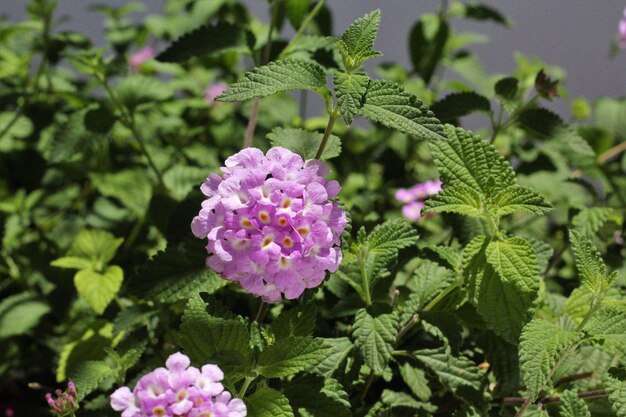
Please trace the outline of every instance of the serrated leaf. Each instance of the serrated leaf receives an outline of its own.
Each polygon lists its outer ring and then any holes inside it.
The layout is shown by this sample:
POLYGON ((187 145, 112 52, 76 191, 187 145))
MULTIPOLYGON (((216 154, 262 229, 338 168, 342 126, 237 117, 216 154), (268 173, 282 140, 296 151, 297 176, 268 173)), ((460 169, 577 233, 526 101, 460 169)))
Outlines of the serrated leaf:
POLYGON ((292 407, 296 412, 296 417, 347 417, 351 416, 350 408, 351 406, 348 400, 348 396, 339 382, 331 378, 323 378, 320 376, 308 375, 301 378, 296 377, 290 384, 285 387, 283 391, 289 400, 292 407))
POLYGON ((0 302, 0 339, 16 336, 23 335, 36 326, 44 315, 50 311, 50 307, 45 303, 37 299, 37 297, 26 292, 21 293, 6 297, 0 302))
POLYGON ((431 106, 431 110, 443 123, 448 122, 454 122, 459 118, 477 112, 488 112, 492 109, 489 100, 485 97, 474 92, 461 92, 448 95, 431 106))
POLYGON ((456 277, 452 271, 433 262, 428 260, 423 260, 420 265, 415 271, 411 280, 406 284, 413 292, 410 297, 407 307, 411 307, 413 313, 422 308, 432 299, 451 284, 456 277))
POLYGON ((371 80, 367 89, 359 114, 369 120, 414 136, 419 139, 426 139, 430 141, 444 141, 446 137, 443 127, 433 113, 414 96, 406 91, 399 85, 389 81, 371 80))
POLYGON ((91 269, 82 269, 75 274, 74 283, 80 296, 86 299, 89 304, 97 314, 103 314, 106 308, 115 297, 120 290, 123 279, 123 270, 118 266, 113 265, 106 267, 102 272, 91 269))
POLYGON ((206 267, 205 263, 206 253, 203 247, 195 242, 186 241, 176 246, 168 247, 164 252, 160 252, 151 259, 129 282, 127 289, 131 294, 146 300, 150 300, 162 303, 173 303, 179 300, 187 298, 199 292, 214 293, 228 283, 206 267))
POLYGON ((431 404, 416 400, 408 394, 403 392, 398 392, 387 389, 384 389, 381 396, 381 401, 391 409, 396 408, 407 408, 415 410, 423 410, 430 413, 434 413, 438 408, 431 404))
POLYGON ((581 282, 591 290, 596 291, 601 288, 605 283, 606 269, 598 249, 592 244, 590 240, 579 232, 570 229, 570 241, 572 245, 572 249, 575 256, 577 268, 581 282))
POLYGON ((426 202, 424 209, 424 213, 428 213, 443 212, 460 214, 465 216, 481 218, 485 216, 485 212, 484 203, 480 193, 474 189, 467 186, 461 183, 446 186, 444 190, 429 198, 426 202))
POLYGON ((335 93, 337 100, 337 104, 346 124, 350 125, 357 114, 362 104, 369 82, 369 77, 364 74, 359 74, 347 73, 340 71, 334 71, 333 78, 335 89, 335 93))
POLYGON ((614 212, 614 209, 607 207, 592 207, 588 208, 585 208, 572 218, 572 224, 576 230, 580 231, 584 236, 591 237, 600 230, 605 223, 614 212))
POLYGON ((597 340, 603 340, 618 347, 622 346, 626 346, 626 305, 622 304, 612 303, 607 302, 605 306, 596 311, 583 329, 597 340))
POLYGON ((359 68, 366 60, 383 55, 373 49, 374 43, 376 39, 380 23, 381 17, 380 10, 376 10, 354 21, 343 34, 341 38, 337 42, 339 48, 349 69, 359 68))
POLYGON ((82 363, 92 360, 102 360, 106 357, 105 349, 111 346, 112 342, 112 325, 102 320, 96 320, 82 335, 79 339, 64 345, 61 351, 56 372, 56 378, 57 382, 63 382, 79 368, 82 363))
POLYGON ((591 414, 587 405, 583 399, 578 398, 576 390, 566 390, 561 394, 560 399, 561 400, 559 410, 560 417, 591 417, 591 414))
MULTIPOLYGON (((300 155, 305 160, 313 159, 316 155, 318 149, 321 143, 323 135, 320 133, 307 131, 303 129, 295 128, 283 128, 279 127, 272 130, 267 136, 273 146, 279 146, 284 147, 300 155)), ((341 152, 341 140, 336 136, 331 134, 329 137, 320 159, 327 160, 338 156, 341 152)))
POLYGON ((84 229, 76 236, 67 256, 63 257, 51 262, 51 266, 74 269, 84 269, 91 268, 100 270, 111 261, 115 255, 116 251, 123 242, 123 238, 117 238, 107 231, 99 230, 92 230, 84 229))
POLYGON ((277 341, 272 345, 268 346, 259 356, 257 363, 257 372, 262 375, 269 378, 278 378, 293 375, 307 368, 318 364, 329 352, 331 348, 325 344, 323 340, 318 338, 295 336, 291 336, 277 341))
POLYGON ((519 81, 513 77, 505 77, 496 82, 494 89, 496 95, 507 100, 512 100, 517 97, 519 81))
POLYGON ((613 410, 616 414, 617 417, 626 417, 626 369, 622 368, 613 368, 609 370, 608 374, 605 378, 605 388, 608 394, 608 398, 613 410))
POLYGON ((312 303, 308 303, 288 311, 283 311, 280 315, 271 325, 271 329, 274 333, 275 339, 282 339, 291 336, 311 336, 315 327, 317 312, 315 305, 312 303))
POLYGON ((237 354, 243 362, 250 354, 248 330, 245 324, 235 319, 226 319, 210 316, 206 310, 206 304, 197 294, 189 298, 182 320, 179 336, 180 344, 194 363, 199 364, 214 363, 225 355, 237 354))
POLYGON ((503 216, 517 212, 523 212, 540 215, 547 213, 553 210, 553 206, 541 195, 533 190, 527 187, 517 185, 508 188, 497 193, 493 198, 495 205, 494 211, 499 216, 503 216))
POLYGON ((394 313, 384 313, 377 311, 364 309, 360 309, 356 315, 353 330, 354 343, 361 352, 366 363, 372 371, 378 374, 382 374, 392 356, 398 324, 398 316, 394 313))
POLYGON ((518 117, 518 121, 521 127, 531 134, 541 137, 547 137, 552 135, 560 127, 564 125, 564 123, 561 117, 551 111, 544 108, 530 108, 532 109, 527 109, 521 112, 518 117))
POLYGON ((79 365, 78 367, 71 377, 76 386, 78 401, 80 401, 97 389, 100 384, 106 379, 112 377, 114 374, 113 370, 110 365, 102 361, 86 361, 79 365))
POLYGON ((289 58, 283 60, 272 62, 265 66, 259 67, 250 72, 245 73, 243 79, 233 84, 215 100, 226 102, 244 101, 254 97, 263 97, 280 92, 295 90, 312 90, 326 98, 331 94, 326 88, 326 77, 324 69, 319 65, 309 61, 289 58))
POLYGON ((565 349, 569 347, 579 339, 579 334, 576 332, 563 330, 548 321, 540 319, 534 319, 525 326, 521 335, 519 356, 524 382, 530 397, 535 400, 544 386, 548 383, 553 369, 558 359, 565 349))
POLYGON ((261 387, 253 394, 245 398, 245 402, 247 407, 247 417, 294 417, 294 415, 288 399, 280 392, 268 387, 261 387))
POLYGON ((414 71, 423 79, 426 84, 429 84, 437 66, 443 58, 444 49, 449 37, 449 26, 444 20, 432 15, 426 15, 419 19, 412 28, 409 35, 409 51, 414 71))
POLYGON ((236 49, 244 52, 248 50, 248 41, 245 27, 241 25, 220 22, 215 25, 208 25, 202 26, 187 33, 178 38, 165 50, 156 57, 157 60, 163 62, 183 62, 192 57, 210 54, 230 49, 236 49))
POLYGON ((512 345, 506 342, 492 332, 484 332, 483 337, 486 359, 489 364, 489 369, 495 377, 496 381, 496 393, 508 392, 512 388, 517 387, 521 385, 521 373, 517 349, 512 345))
POLYGON ((310 372, 319 374, 328 377, 332 376, 335 371, 341 366, 353 349, 354 346, 348 337, 342 337, 340 338, 325 338, 323 339, 326 345, 330 346, 333 349, 317 364, 311 367, 307 370, 310 372))
POLYGON ((132 109, 142 104, 150 103, 154 103, 167 100, 171 97, 173 93, 168 84, 154 78, 137 74, 133 74, 122 79, 116 87, 115 91, 118 97, 119 101, 127 107, 132 109))
POLYGON ((428 381, 425 372, 418 368, 413 367, 408 362, 399 367, 400 373, 403 380, 416 397, 423 401, 427 401, 431 395, 431 391, 428 385, 428 381))
POLYGON ((145 171, 137 169, 130 169, 112 173, 91 173, 90 177, 96 187, 101 194, 108 197, 112 197, 118 200, 136 216, 139 217, 144 215, 148 207, 152 194, 152 186, 145 171))

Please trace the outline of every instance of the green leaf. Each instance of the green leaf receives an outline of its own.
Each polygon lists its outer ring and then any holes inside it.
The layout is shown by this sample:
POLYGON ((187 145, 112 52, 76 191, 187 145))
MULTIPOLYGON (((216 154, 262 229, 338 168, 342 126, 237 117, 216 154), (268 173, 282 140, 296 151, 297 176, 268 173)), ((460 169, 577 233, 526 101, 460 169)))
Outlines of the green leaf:
MULTIPOLYGON (((270 140, 271 146, 282 146, 300 155, 305 161, 314 158, 321 143, 323 135, 320 133, 307 131, 303 129, 295 128, 288 128, 276 127, 267 136, 270 140)), ((320 159, 327 160, 338 156, 341 152, 341 140, 336 136, 331 134, 320 159)))
POLYGON ((517 97, 519 81, 513 77, 505 77, 496 82, 494 88, 496 95, 504 99, 508 100, 512 100, 517 97))
POLYGON ((619 347, 626 346, 626 305, 619 303, 615 303, 605 302, 604 306, 594 313, 592 317, 583 329, 596 339, 605 341, 619 347))
POLYGON ((440 382, 452 392, 458 396, 465 399, 469 399, 477 403, 482 402, 482 395, 483 385, 486 381, 484 376, 480 369, 470 360, 463 356, 455 357, 451 355, 443 348, 438 349, 423 349, 414 352, 415 357, 436 375, 440 382))
POLYGON ((37 299, 37 297, 26 292, 17 294, 6 297, 0 302, 0 339, 16 336, 23 335, 36 326, 44 315, 50 311, 50 307, 45 303, 37 299))
POLYGON ((541 195, 533 190, 527 187, 516 185, 503 190, 497 193, 493 198, 495 205, 494 211, 499 216, 503 216, 517 212, 523 212, 540 215, 545 214, 553 210, 553 206, 541 195))
POLYGON ((541 137, 549 137, 560 127, 564 126, 564 123, 561 117, 551 111, 544 108, 530 108, 532 109, 527 109, 521 112, 518 117, 518 121, 521 127, 531 134, 541 137))
POLYGON ((465 216, 481 218, 485 216, 485 211, 483 199, 480 193, 474 189, 460 183, 447 186, 444 189, 427 200, 425 206, 424 211, 429 213, 440 212, 457 213, 465 216))
POLYGON ((406 393, 402 392, 396 392, 385 388, 382 393, 381 398, 382 402, 390 408, 407 408, 415 410, 423 410, 433 414, 437 409, 436 407, 430 404, 415 400, 413 397, 406 393))
POLYGON ((444 53, 444 49, 449 37, 449 25, 444 21, 433 15, 425 15, 420 18, 412 28, 409 35, 409 51, 414 70, 422 79, 427 84, 429 84, 437 66, 441 62, 444 53))
POLYGON ((285 0, 285 8, 286 14, 290 22, 295 29, 298 29, 307 15, 307 13, 311 4, 311 0, 285 0))
POLYGON ((167 84, 155 78, 137 74, 133 74, 122 79, 115 89, 120 102, 130 109, 133 109, 142 104, 164 101, 170 98, 174 93, 167 84))
POLYGON ((233 49, 244 52, 248 51, 248 38, 244 25, 233 24, 222 22, 215 25, 205 25, 198 28, 183 35, 177 39, 165 50, 156 57, 157 60, 163 62, 183 62, 192 57, 206 55, 233 49))
POLYGON ((181 201, 186 197, 193 188, 198 188, 200 184, 204 181, 207 176, 207 169, 193 166, 181 165, 176 165, 163 174, 163 181, 167 189, 170 190, 170 193, 176 200, 181 201))
POLYGON ((340 71, 335 71, 333 75, 337 104, 346 124, 350 125, 362 105, 365 94, 370 80, 368 76, 364 74, 350 74, 340 71))
POLYGON ((145 171, 137 169, 131 169, 112 173, 91 173, 90 177, 96 187, 101 194, 105 196, 114 198, 118 200, 136 216, 140 217, 144 215, 148 207, 152 194, 152 188, 151 183, 145 171))
POLYGON ((579 334, 576 332, 563 330, 555 325, 545 320, 539 319, 534 319, 525 326, 521 335, 519 356, 524 382, 527 388, 529 395, 532 399, 536 399, 543 388, 548 382, 554 367, 561 354, 579 339, 579 334))
POLYGON ((82 269, 75 274, 74 283, 80 296, 86 299, 92 308, 99 314, 103 314, 106 308, 115 297, 120 290, 123 279, 123 270, 118 266, 113 265, 107 267, 101 272, 90 269, 82 269))
POLYGON ((581 233, 574 230, 570 230, 570 241, 572 245, 572 249, 576 260, 576 265, 581 282, 587 287, 594 292, 603 287, 605 284, 606 269, 598 250, 587 237, 583 236, 581 233))
POLYGON ((431 106, 431 111, 443 122, 454 122, 459 118, 477 112, 489 112, 491 109, 490 101, 485 97, 474 92, 461 92, 448 95, 431 106))
POLYGON ((381 18, 380 10, 376 10, 354 21, 337 41, 338 46, 348 70, 359 68, 366 60, 383 55, 381 53, 372 49, 377 36, 381 18))
POLYGON ((206 304, 197 293, 196 295, 190 297, 187 303, 180 328, 179 339, 180 344, 192 361, 197 364, 214 363, 220 363, 220 359, 228 358, 229 360, 233 359, 241 364, 247 364, 247 359, 250 353, 249 344, 249 335, 247 327, 242 321, 234 319, 226 319, 210 316, 206 310, 206 304))
POLYGON ((66 344, 62 347, 56 372, 56 378, 57 382, 62 382, 75 373, 82 363, 93 360, 102 360, 106 357, 105 349, 111 346, 112 342, 112 325, 102 320, 96 320, 82 335, 79 339, 66 344))
POLYGON ((330 377, 341 365, 348 357, 348 356, 353 350, 354 346, 348 337, 341 337, 339 338, 323 338, 325 344, 331 346, 332 350, 317 364, 308 368, 309 372, 317 373, 326 377, 330 377))
POLYGON ((605 378, 605 388, 608 394, 609 401, 617 417, 626 417, 626 369, 622 368, 613 368, 609 370, 608 374, 605 378))
POLYGON ((350 411, 351 404, 348 400, 348 396, 341 385, 336 380, 315 375, 308 375, 300 378, 296 377, 290 384, 285 387, 283 391, 289 400, 292 407, 296 412, 296 417, 348 417, 352 415, 350 411))
POLYGON ((278 378, 293 375, 307 368, 318 364, 329 352, 331 348, 320 339, 310 337, 291 336, 279 340, 274 344, 267 347, 259 356, 257 363, 257 372, 262 375, 269 378, 278 378))
POLYGON ((268 387, 261 387, 252 395, 244 399, 247 407, 247 417, 294 417, 294 415, 288 399, 280 392, 268 387))
POLYGON ((316 92, 325 98, 330 96, 330 92, 326 88, 326 77, 324 69, 319 65, 309 61, 288 58, 283 60, 272 62, 265 66, 259 67, 250 72, 246 72, 243 79, 231 85, 223 94, 218 97, 216 101, 231 102, 244 101, 254 97, 263 97, 280 92, 295 90, 310 90, 316 92))
POLYGON ((97 389, 104 380, 113 376, 114 372, 110 365, 102 361, 88 361, 81 363, 71 377, 76 386, 77 393, 79 402, 88 395, 97 389))
POLYGON ((507 18, 496 9, 488 5, 479 3, 473 4, 465 4, 465 17, 476 20, 483 21, 489 20, 493 22, 498 23, 504 26, 509 26, 510 23, 507 18))
POLYGON ((384 313, 380 311, 359 309, 355 317, 355 322, 353 328, 354 343, 361 352, 366 363, 375 373, 380 374, 384 371, 388 363, 392 357, 398 325, 398 316, 394 313, 384 313))
POLYGON ((99 230, 86 230, 81 231, 76 237, 66 257, 59 258, 51 263, 52 266, 73 269, 84 269, 91 268, 100 270, 112 260, 117 250, 124 240, 121 238, 117 238, 107 231, 99 230))
POLYGON ((580 211, 572 220, 572 224, 576 230, 580 231, 584 236, 591 237, 600 230, 614 212, 614 209, 607 207, 592 207, 590 208, 586 208, 580 211))
POLYGON ((438 142, 446 140, 446 134, 440 122, 430 110, 413 95, 404 90, 402 86, 389 81, 371 80, 367 89, 359 114, 369 120, 414 136, 419 139, 425 139, 438 142))
POLYGON ((410 305, 413 309, 411 313, 418 311, 442 291, 452 284, 455 279, 455 274, 450 270, 434 262, 427 260, 422 260, 420 265, 416 268, 412 279, 406 284, 413 292, 410 297, 410 305))
POLYGON ((559 409, 560 417, 592 417, 588 407, 586 403, 583 399, 578 398, 576 390, 567 390, 562 393, 560 398, 561 402, 559 409))
POLYGON ((271 325, 271 329, 273 332, 276 339, 282 339, 291 336, 311 336, 315 327, 317 312, 314 303, 308 303, 288 311, 283 311, 280 315, 271 325))
POLYGON ((428 385, 428 381, 425 372, 418 368, 412 367, 408 362, 399 367, 400 373, 403 380, 414 395, 422 401, 427 401, 431 395, 431 391, 428 385))
POLYGON ((131 294, 146 300, 150 300, 162 303, 173 303, 179 300, 188 298, 199 292, 214 293, 228 283, 206 267, 205 263, 206 253, 202 245, 190 240, 175 246, 168 247, 164 252, 157 253, 129 282, 127 289, 131 294))

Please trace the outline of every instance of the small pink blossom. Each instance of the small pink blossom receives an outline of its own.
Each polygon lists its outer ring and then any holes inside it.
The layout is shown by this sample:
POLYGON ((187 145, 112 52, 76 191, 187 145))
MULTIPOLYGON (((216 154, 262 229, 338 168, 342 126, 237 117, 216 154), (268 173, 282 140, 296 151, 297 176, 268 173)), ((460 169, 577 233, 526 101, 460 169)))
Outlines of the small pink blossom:
MULTIPOLYGON (((45 395, 46 400, 53 414, 60 417, 72 414, 79 408, 75 384, 70 380, 65 391, 58 389, 55 392, 56 399, 50 392, 45 395)), ((13 410, 10 410, 12 414, 9 414, 9 408, 5 413, 7 416, 12 415, 13 410)))
POLYGON ((129 63, 130 67, 134 70, 138 70, 141 66, 145 62, 152 59, 156 56, 156 52, 153 48, 149 47, 145 47, 136 52, 132 55, 131 55, 129 59, 129 63))
POLYGON ((421 218, 421 211, 424 206, 423 200, 427 197, 441 191, 442 187, 442 182, 439 180, 428 180, 422 183, 418 183, 409 189, 401 188, 396 191, 395 197, 399 202, 404 203, 402 210, 403 216, 410 220, 414 221, 421 218))
POLYGON ((219 104, 215 103, 215 99, 219 96, 228 88, 228 84, 222 82, 218 82, 220 83, 213 84, 206 88, 204 98, 207 103, 212 104, 219 104))
POLYGON ((424 202, 419 201, 415 201, 407 204, 403 206, 402 211, 403 216, 410 220, 419 220, 421 217, 421 211, 425 205, 424 202))
POLYGON ((620 20, 618 26, 619 37, 618 44, 620 48, 625 49, 626 47, 626 10, 625 8, 623 16, 620 20))

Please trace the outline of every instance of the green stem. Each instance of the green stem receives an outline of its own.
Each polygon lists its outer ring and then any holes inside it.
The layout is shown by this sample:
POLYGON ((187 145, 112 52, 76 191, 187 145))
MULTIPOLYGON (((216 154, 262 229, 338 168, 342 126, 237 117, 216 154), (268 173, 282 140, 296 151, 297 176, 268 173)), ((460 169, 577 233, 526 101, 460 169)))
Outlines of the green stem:
POLYGON ((254 322, 260 323, 263 319, 267 311, 267 307, 269 307, 269 306, 266 302, 262 301, 261 301, 256 315, 254 319, 254 322))
POLYGON ((315 159, 321 159, 322 154, 333 129, 334 125, 336 121, 340 115, 338 112, 338 106, 335 106, 329 115, 329 118, 322 140, 315 156, 315 159))
POLYGON ((310 23, 317 15, 325 3, 325 0, 320 0, 304 19, 300 27, 294 36, 280 54, 279 59, 284 57, 289 51, 304 32, 310 23))
MULTIPOLYGON (((363 289, 364 294, 366 303, 368 306, 372 304, 372 301, 370 291, 369 282, 365 268, 365 260, 367 257, 367 249, 362 249, 359 255, 359 259, 358 259, 360 267, 360 271, 363 289)), ((320 159, 317 156, 316 159, 320 159)))
POLYGON ((251 383, 254 381, 255 377, 246 377, 243 384, 241 388, 235 397, 240 398, 240 399, 244 397, 251 383))

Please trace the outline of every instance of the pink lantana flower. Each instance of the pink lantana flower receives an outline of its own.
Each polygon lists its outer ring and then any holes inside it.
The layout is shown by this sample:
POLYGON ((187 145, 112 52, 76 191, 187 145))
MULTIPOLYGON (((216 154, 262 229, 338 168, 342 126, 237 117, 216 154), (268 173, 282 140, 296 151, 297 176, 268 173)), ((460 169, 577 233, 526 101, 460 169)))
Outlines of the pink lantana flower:
POLYGON ((442 182, 438 180, 429 180, 422 183, 418 183, 409 189, 401 188, 396 191, 395 197, 399 202, 404 203, 402 210, 403 217, 414 221, 421 218, 421 211, 424 206, 423 200, 429 196, 438 193, 442 188, 442 182))
MULTIPOLYGON (((79 408, 75 384, 70 380, 65 391, 58 389, 55 392, 56 399, 50 392, 45 395, 46 400, 53 414, 60 417, 69 415, 73 415, 75 411, 79 408)), ((9 416, 8 409, 6 415, 9 416)))
POLYGON ((204 97, 205 101, 209 104, 219 104, 215 103, 215 99, 219 96, 228 88, 228 84, 222 82, 218 82, 220 83, 213 84, 206 88, 204 97))
POLYGON ((625 49, 626 47, 626 10, 625 8, 623 16, 620 20, 618 26, 618 31, 619 35, 618 44, 620 48, 625 49))
POLYGON ((140 68, 143 63, 154 58, 156 56, 156 52, 153 48, 149 47, 145 47, 136 52, 130 56, 129 60, 129 64, 132 69, 136 71, 140 68))
POLYGON ((111 406, 116 411, 121 411, 121 417, 171 417, 175 416, 198 417, 245 417, 247 413, 245 404, 241 399, 233 398, 229 392, 225 391, 221 382, 224 377, 223 372, 215 365, 208 364, 203 366, 201 370, 191 366, 189 358, 181 353, 175 353, 166 360, 166 368, 158 368, 142 377, 132 391, 127 387, 122 387, 116 390, 111 396, 111 406))
POLYGON ((337 181, 329 181, 324 178, 330 171, 325 164, 316 160, 304 160, 298 155, 283 147, 274 147, 265 154, 257 148, 247 148, 226 159, 223 175, 211 174, 200 189, 207 196, 198 215, 192 221, 191 228, 196 237, 208 240, 207 250, 209 254, 206 264, 224 278, 238 283, 247 291, 270 303, 277 303, 283 298, 294 299, 300 296, 305 289, 319 286, 324 279, 327 271, 336 272, 342 258, 339 237, 346 225, 346 215, 336 201, 329 201, 338 195, 340 187, 337 181))

